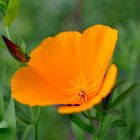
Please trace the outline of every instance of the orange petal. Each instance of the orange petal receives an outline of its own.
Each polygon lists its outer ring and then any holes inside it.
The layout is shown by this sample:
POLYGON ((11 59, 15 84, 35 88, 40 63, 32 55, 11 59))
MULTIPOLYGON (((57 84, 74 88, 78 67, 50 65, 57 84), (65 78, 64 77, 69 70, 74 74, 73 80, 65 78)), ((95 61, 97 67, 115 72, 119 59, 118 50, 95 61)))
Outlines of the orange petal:
POLYGON ((63 32, 52 38, 49 38, 43 41, 40 46, 33 50, 33 51, 31 54, 31 59, 29 63, 28 63, 30 66, 31 67, 37 71, 55 88, 62 89, 67 89, 70 85, 70 80, 77 79, 78 76, 79 78, 80 69, 79 65, 80 57, 79 59, 80 51, 80 42, 81 34, 78 32, 63 32))
POLYGON ((58 111, 61 113, 77 113, 83 111, 84 111, 91 108, 97 104, 101 102, 102 98, 106 97, 110 92, 113 87, 116 80, 117 72, 117 68, 113 63, 109 69, 106 75, 101 88, 98 94, 87 102, 86 103, 79 106, 71 106, 73 107, 67 106, 59 107, 58 111))
POLYGON ((91 79, 92 76, 92 80, 98 82, 100 88, 100 84, 101 84, 103 79, 106 72, 106 70, 112 57, 117 39, 118 37, 118 31, 107 26, 100 25, 96 25, 94 26, 89 28, 83 32, 82 37, 82 55, 83 53, 82 59, 84 72, 85 70, 87 74, 91 79))
POLYGON ((31 106, 36 105, 47 105, 56 104, 60 104, 64 103, 64 101, 68 99, 68 96, 64 95, 63 94, 62 92, 56 89, 55 89, 40 76, 36 71, 29 67, 24 67, 22 68, 16 72, 16 73, 13 77, 11 82, 12 92, 12 96, 18 101, 24 104, 27 104, 31 106))

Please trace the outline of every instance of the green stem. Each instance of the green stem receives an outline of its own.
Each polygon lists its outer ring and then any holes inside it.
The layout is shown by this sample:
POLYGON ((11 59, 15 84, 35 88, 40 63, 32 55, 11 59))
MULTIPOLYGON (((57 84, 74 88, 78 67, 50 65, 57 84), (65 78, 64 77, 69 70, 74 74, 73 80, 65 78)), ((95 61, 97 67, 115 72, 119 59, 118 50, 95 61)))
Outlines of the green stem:
POLYGON ((32 106, 31 108, 30 106, 31 117, 32 115, 32 120, 35 121, 33 110, 32 106))
POLYGON ((38 111, 36 119, 36 122, 38 122, 40 117, 41 111, 41 107, 38 107, 38 111))
POLYGON ((92 110, 88 110, 87 112, 90 122, 90 124, 94 127, 94 131, 92 137, 93 140, 98 140, 97 137, 96 130, 93 122, 93 118, 94 119, 96 118, 92 116, 91 111, 92 110))
POLYGON ((26 129, 23 135, 22 140, 25 140, 29 132, 33 125, 34 124, 30 124, 26 129))
POLYGON ((2 82, 0 88, 0 121, 4 120, 3 119, 4 113, 4 105, 5 107, 4 103, 4 99, 3 94, 5 82, 6 75, 6 71, 5 66, 3 66, 2 73, 2 82))
POLYGON ((35 130, 36 134, 35 132, 36 136, 36 140, 38 140, 38 136, 39 138, 38 133, 38 124, 41 112, 41 107, 39 107, 38 110, 37 117, 36 117, 35 130))
POLYGON ((6 33, 9 40, 10 38, 9 27, 6 27, 6 33))
POLYGON ((38 135, 38 124, 41 112, 41 108, 39 106, 38 111, 36 117, 34 115, 33 108, 32 107, 30 108, 33 122, 35 129, 35 140, 38 140, 39 136, 38 135))
POLYGON ((82 112, 82 115, 88 119, 95 120, 100 120, 96 117, 87 115, 86 113, 82 112))
POLYGON ((35 126, 35 140, 38 140, 38 123, 36 121, 35 126))
MULTIPOLYGON (((91 111, 89 110, 87 110, 87 115, 88 113, 89 118, 92 118, 91 111)), ((92 125, 93 125, 93 121, 94 120, 90 119, 89 120, 91 124, 92 125)))
POLYGON ((103 128, 103 124, 105 120, 105 118, 109 115, 107 113, 103 112, 102 111, 101 116, 99 123, 99 128, 97 138, 97 140, 101 140, 101 132, 103 128))
POLYGON ((102 124, 103 120, 101 117, 101 120, 99 122, 99 129, 97 137, 97 140, 100 140, 100 137, 102 128, 103 122, 102 124))

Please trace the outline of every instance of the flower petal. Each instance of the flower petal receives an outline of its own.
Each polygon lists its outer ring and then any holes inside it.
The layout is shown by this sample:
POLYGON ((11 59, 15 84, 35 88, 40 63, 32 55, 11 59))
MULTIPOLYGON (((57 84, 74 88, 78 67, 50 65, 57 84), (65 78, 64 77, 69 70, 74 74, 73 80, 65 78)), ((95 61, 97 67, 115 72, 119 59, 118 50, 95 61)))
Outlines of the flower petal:
POLYGON ((112 57, 117 39, 118 37, 118 31, 107 26, 100 25, 96 25, 92 27, 91 27, 84 31, 81 38, 82 38, 82 55, 83 53, 82 59, 84 72, 85 70, 87 74, 90 79, 92 76, 92 80, 98 82, 100 88, 100 84, 101 84, 103 79, 106 72, 106 70, 112 57))
POLYGON ((110 92, 113 87, 116 80, 117 72, 117 68, 113 63, 109 69, 106 75, 100 90, 98 94, 87 102, 86 103, 79 106, 65 106, 59 107, 58 111, 61 113, 65 113, 66 114, 71 113, 75 113, 79 112, 84 111, 91 108, 100 102, 101 102, 102 98, 106 97, 110 92))
POLYGON ((33 50, 33 51, 31 54, 31 59, 29 63, 30 67, 34 69, 40 73, 40 74, 55 88, 63 89, 61 88, 67 89, 70 85, 70 81, 77 78, 78 77, 80 72, 79 71, 80 67, 79 66, 80 57, 79 59, 80 51, 80 42, 81 34, 78 32, 63 32, 54 37, 50 38, 47 39, 42 42, 40 46, 33 50))
POLYGON ((13 77, 11 82, 12 92, 12 96, 18 101, 24 104, 27 104, 31 106, 36 105, 44 105, 59 104, 64 103, 68 98, 69 97, 65 95, 64 96, 62 92, 56 89, 55 89, 40 76, 36 71, 29 67, 24 67, 22 68, 16 72, 16 73, 13 77))

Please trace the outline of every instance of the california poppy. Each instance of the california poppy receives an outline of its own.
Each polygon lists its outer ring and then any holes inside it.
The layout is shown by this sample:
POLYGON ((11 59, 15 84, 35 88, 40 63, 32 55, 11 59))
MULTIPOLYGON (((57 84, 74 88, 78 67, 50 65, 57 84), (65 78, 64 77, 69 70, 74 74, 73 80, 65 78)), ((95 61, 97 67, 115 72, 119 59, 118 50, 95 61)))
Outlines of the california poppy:
POLYGON ((80 112, 89 109, 100 102, 104 98, 109 94, 116 80, 117 71, 117 67, 113 64, 109 65, 110 61, 112 57, 118 36, 118 31, 107 26, 101 25, 96 25, 89 28, 82 33, 77 32, 73 31, 67 32, 63 32, 59 34, 54 37, 50 37, 46 39, 36 48, 32 51, 31 55, 31 59, 28 63, 28 65, 18 70, 13 77, 11 82, 12 92, 12 96, 18 101, 24 104, 27 104, 31 106, 38 105, 42 106, 47 105, 52 105, 59 104, 63 105, 57 109, 61 113, 69 113, 80 112))

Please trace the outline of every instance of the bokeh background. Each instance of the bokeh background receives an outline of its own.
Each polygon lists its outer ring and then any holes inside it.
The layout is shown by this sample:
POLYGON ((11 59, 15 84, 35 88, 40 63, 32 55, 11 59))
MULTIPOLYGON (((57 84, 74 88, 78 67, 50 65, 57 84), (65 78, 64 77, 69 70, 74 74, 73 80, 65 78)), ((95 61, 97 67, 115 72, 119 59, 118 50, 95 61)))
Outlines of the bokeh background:
MULTIPOLYGON (((124 90, 128 86, 134 82, 138 82, 138 86, 136 90, 130 95, 120 107, 123 112, 124 112, 125 116, 124 116, 127 123, 127 127, 119 129, 113 129, 111 133, 104 140, 140 140, 140 88, 139 84, 140 78, 140 1, 138 0, 71 0, 36 0, 32 1, 26 0, 21 0, 18 16, 12 25, 10 29, 10 33, 15 42, 19 36, 25 40, 28 54, 34 48, 45 38, 49 36, 52 36, 60 32, 70 30, 75 30, 82 31, 90 26, 98 23, 108 25, 117 28, 119 31, 119 38, 113 59, 119 68, 119 72, 118 81, 122 80, 126 80, 126 84, 117 92, 124 90)), ((47 107, 41 115, 41 120, 39 124, 40 131, 39 132, 40 136, 40 140, 86 140, 84 132, 72 124, 66 116, 58 114, 55 107, 47 107)), ((10 93, 10 80, 17 68, 13 59, 9 54, 6 48, 2 44, 2 39, 0 39, 0 84, 2 84, 2 90, 5 96, 10 93)), ((5 29, 3 25, 2 21, 0 21, 0 35, 5 34, 5 29)), ((27 140, 32 140, 33 138, 32 134, 30 133, 27 140)), ((25 128, 18 127, 19 135, 20 140, 20 131, 25 128)), ((22 109, 17 109, 16 112, 17 114, 22 112, 22 109)))

